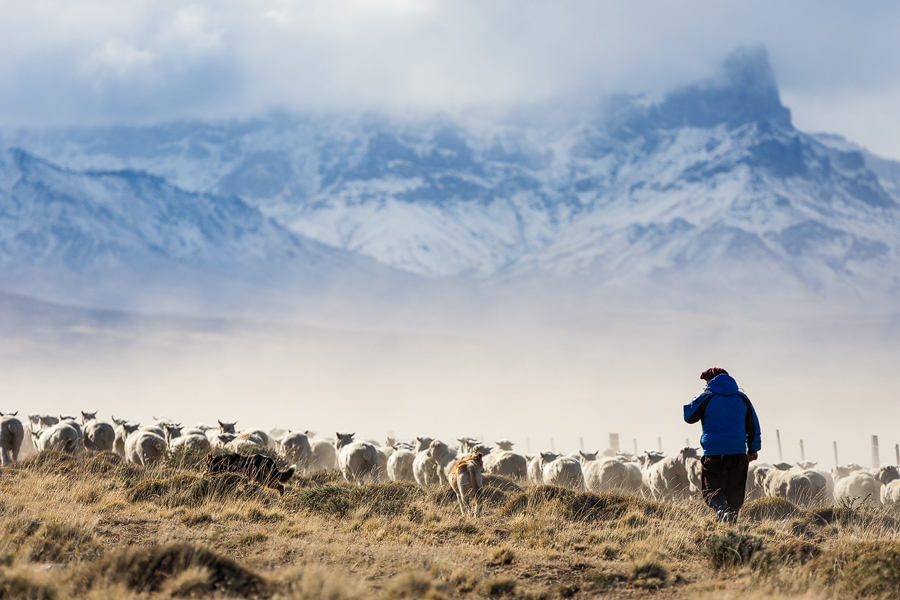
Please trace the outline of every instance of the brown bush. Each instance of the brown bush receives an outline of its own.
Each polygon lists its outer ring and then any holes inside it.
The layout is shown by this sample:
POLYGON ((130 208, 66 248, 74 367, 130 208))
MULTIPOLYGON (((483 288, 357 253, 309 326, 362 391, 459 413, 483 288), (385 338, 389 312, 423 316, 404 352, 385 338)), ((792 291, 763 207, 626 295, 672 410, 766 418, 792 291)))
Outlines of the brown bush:
POLYGON ((765 497, 745 504, 740 510, 740 517, 750 519, 757 521, 766 520, 776 520, 780 521, 788 518, 792 518, 802 513, 801 509, 796 505, 786 499, 775 497, 765 497))
POLYGON ((632 512, 647 517, 660 517, 666 512, 684 512, 676 507, 668 506, 634 497, 607 493, 599 494, 573 491, 561 487, 541 485, 532 488, 508 501, 501 511, 504 516, 511 516, 528 511, 556 511, 566 518, 575 521, 605 521, 619 519, 627 513, 632 512))
POLYGON ((259 576, 230 559, 206 548, 186 543, 175 543, 145 547, 130 547, 115 551, 87 566, 81 573, 74 577, 74 586, 77 593, 84 593, 97 586, 112 584, 123 584, 129 589, 139 593, 156 592, 188 570, 195 575, 199 573, 207 574, 205 583, 194 579, 191 590, 242 597, 256 597, 266 592, 265 582, 259 576))

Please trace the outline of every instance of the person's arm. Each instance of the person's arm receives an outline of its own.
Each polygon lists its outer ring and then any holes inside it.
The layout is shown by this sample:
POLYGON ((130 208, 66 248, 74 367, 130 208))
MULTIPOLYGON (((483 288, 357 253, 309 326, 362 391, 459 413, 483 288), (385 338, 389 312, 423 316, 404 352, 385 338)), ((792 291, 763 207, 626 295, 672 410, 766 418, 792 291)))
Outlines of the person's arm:
POLYGON ((684 420, 688 423, 692 424, 700 421, 703 417, 710 398, 714 395, 712 392, 706 392, 696 397, 690 404, 684 406, 684 420))
POLYGON ((761 436, 759 422, 754 408, 749 399, 745 395, 741 394, 746 404, 747 410, 745 424, 747 438, 748 456, 754 456, 749 460, 755 460, 761 448, 761 436))

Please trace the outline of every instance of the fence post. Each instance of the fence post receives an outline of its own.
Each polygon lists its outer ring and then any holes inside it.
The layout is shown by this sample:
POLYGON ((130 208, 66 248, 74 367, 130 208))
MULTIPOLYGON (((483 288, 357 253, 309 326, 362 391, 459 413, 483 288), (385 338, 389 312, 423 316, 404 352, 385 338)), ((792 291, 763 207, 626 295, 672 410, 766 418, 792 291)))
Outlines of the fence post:
POLYGON ((620 448, 619 433, 609 433, 609 445, 612 450, 617 453, 619 452, 620 448))
POLYGON ((776 434, 778 451, 778 458, 779 462, 783 462, 782 447, 781 445, 780 430, 776 430, 776 434))
POLYGON ((872 464, 873 468, 878 468, 880 465, 879 455, 878 440, 878 436, 873 434, 872 439, 872 464))
POLYGON ((839 466, 838 451, 838 446, 836 441, 833 442, 834 454, 834 460, 835 466, 839 466))
POLYGON ((900 444, 895 444, 896 462, 897 465, 900 465, 900 444))
POLYGON ((663 450, 662 444, 661 437, 658 437, 658 448, 661 453, 663 450))
POLYGON ((579 438, 580 450, 582 452, 584 452, 584 446, 583 437, 581 437, 579 438))
POLYGON ((633 438, 634 452, 635 456, 639 455, 638 454, 638 447, 636 437, 634 440, 633 438))
POLYGON ((800 447, 801 461, 805 462, 805 458, 804 443, 802 439, 800 441, 800 447))

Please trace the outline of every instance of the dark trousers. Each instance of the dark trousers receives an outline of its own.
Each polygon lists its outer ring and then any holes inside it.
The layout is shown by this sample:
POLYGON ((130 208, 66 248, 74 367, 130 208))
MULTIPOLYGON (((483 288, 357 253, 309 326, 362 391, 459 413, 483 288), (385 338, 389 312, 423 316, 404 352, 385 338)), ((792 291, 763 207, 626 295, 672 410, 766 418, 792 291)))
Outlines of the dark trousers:
POLYGON ((702 469, 701 473, 702 495, 704 502, 714 508, 712 499, 718 496, 724 499, 733 512, 737 512, 743 505, 749 464, 749 460, 747 454, 736 454, 734 455, 706 456, 701 458, 702 469))

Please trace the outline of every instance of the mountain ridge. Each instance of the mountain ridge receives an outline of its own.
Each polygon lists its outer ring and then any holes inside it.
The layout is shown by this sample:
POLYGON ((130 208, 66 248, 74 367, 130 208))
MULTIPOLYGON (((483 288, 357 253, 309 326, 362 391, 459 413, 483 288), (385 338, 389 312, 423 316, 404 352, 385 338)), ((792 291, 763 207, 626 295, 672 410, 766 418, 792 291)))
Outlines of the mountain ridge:
MULTIPOLYGON (((258 265, 284 261, 291 234, 314 260, 363 258, 362 271, 374 263, 419 277, 519 281, 550 276, 589 282, 588 287, 626 286, 649 280, 678 294, 688 289, 715 289, 716 273, 739 285, 755 281, 761 288, 798 285, 815 293, 895 297, 900 287, 900 163, 877 158, 846 141, 797 131, 781 99, 764 47, 736 50, 724 63, 719 77, 674 90, 656 104, 633 98, 616 99, 605 112, 563 127, 490 125, 474 128, 442 118, 416 122, 370 116, 317 118, 276 113, 266 118, 221 124, 185 123, 152 127, 4 134, 4 139, 71 170, 72 176, 102 187, 125 173, 143 172, 170 192, 171 205, 208 198, 207 210, 232 214, 232 239, 254 233, 238 226, 242 209, 260 229, 257 241, 216 253, 215 236, 204 236, 199 215, 191 224, 192 238, 183 228, 172 235, 187 248, 190 240, 206 240, 207 255, 203 261, 177 252, 177 243, 163 253, 201 269, 235 270, 242 253, 257 252, 258 265)), ((326 263, 317 276, 327 281, 331 267, 326 263)), ((0 263, 11 254, 0 245, 0 263)))

